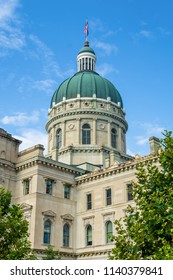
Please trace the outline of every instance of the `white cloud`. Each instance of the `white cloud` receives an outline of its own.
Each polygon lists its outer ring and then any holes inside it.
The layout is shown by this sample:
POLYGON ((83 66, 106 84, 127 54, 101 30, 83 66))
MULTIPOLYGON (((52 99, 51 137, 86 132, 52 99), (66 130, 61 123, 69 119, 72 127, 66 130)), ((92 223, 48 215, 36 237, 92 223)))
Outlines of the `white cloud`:
MULTIPOLYGON (((102 76, 104 76, 110 73, 115 71, 115 70, 112 66, 112 65, 106 63, 99 65, 97 68, 97 72, 102 76)), ((118 73, 118 71, 115 72, 118 73)))
POLYGON ((9 116, 4 116, 0 121, 2 124, 6 125, 23 126, 27 125, 29 123, 35 123, 39 121, 39 112, 35 111, 34 111, 29 115, 28 115, 25 113, 20 112, 13 114, 15 115, 9 116))
POLYGON ((169 36, 173 33, 171 31, 166 29, 162 27, 159 27, 158 29, 161 34, 161 35, 165 36, 169 36))
POLYGON ((14 18, 14 14, 15 10, 19 5, 19 1, 17 0, 4 0, 6 1, 0 0, 0 22, 12 19, 14 18))
POLYGON ((30 93, 34 93, 32 92, 36 90, 42 93, 51 94, 52 94, 57 84, 57 82, 56 81, 51 79, 39 80, 35 80, 31 77, 27 75, 28 76, 23 76, 18 82, 18 91, 23 94, 30 93))
POLYGON ((139 135, 135 137, 136 141, 136 144, 142 146, 146 145, 149 141, 149 139, 151 136, 155 136, 160 138, 162 135, 163 130, 164 132, 164 128, 158 124, 154 122, 150 122, 152 123, 136 123, 136 126, 138 126, 138 128, 142 130, 141 135, 139 135))
POLYGON ((140 125, 144 130, 147 135, 152 136, 156 136, 161 134, 164 130, 164 128, 158 124, 154 122, 150 122, 152 123, 141 123, 140 125))
POLYGON ((93 44, 96 48, 100 49, 107 55, 109 55, 113 53, 117 53, 118 49, 118 47, 114 45, 111 45, 111 44, 96 40, 93 44))
POLYGON ((24 129, 20 134, 14 135, 13 134, 14 138, 18 139, 22 141, 22 144, 20 146, 20 151, 25 149, 29 148, 38 144, 40 144, 44 145, 45 149, 45 153, 47 153, 47 134, 35 129, 24 129))
POLYGON ((18 17, 17 18, 16 10, 19 6, 19 1, 17 0, 9 0, 3 1, 1 0, 0 3, 0 56, 3 56, 8 54, 8 50, 12 50, 12 49, 20 51, 24 46, 25 44, 25 36, 20 27, 21 24, 18 17))
POLYGON ((151 32, 147 30, 142 30, 139 32, 139 36, 140 35, 143 37, 147 38, 151 38, 152 36, 152 32, 151 32))
POLYGON ((149 139, 148 141, 149 138, 148 137, 140 136, 136 136, 136 144, 139 145, 146 145, 144 144, 148 143, 149 139))
POLYGON ((55 60, 54 55, 54 53, 47 47, 45 43, 41 41, 38 37, 34 35, 30 35, 29 38, 34 44, 36 46, 36 50, 33 51, 36 52, 37 50, 37 58, 40 59, 43 64, 43 73, 47 75, 48 77, 52 72, 57 77, 64 78, 64 75, 61 70, 60 72, 59 66, 55 60))
POLYGON ((33 88, 39 90, 39 91, 48 93, 52 94, 54 85, 57 84, 54 80, 48 79, 46 80, 41 80, 35 81, 32 85, 33 88))

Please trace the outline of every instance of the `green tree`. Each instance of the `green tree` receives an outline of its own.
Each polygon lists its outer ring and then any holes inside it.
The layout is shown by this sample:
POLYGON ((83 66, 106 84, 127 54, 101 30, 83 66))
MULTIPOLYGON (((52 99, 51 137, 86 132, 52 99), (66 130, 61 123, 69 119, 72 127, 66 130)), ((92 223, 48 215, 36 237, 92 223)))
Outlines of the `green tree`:
POLYGON ((28 222, 24 219, 22 210, 19 205, 11 205, 11 192, 8 190, 6 190, 2 187, 0 187, 0 260, 19 260, 36 259, 31 248, 31 244, 28 240, 28 222))
POLYGON ((110 253, 109 259, 137 260, 144 259, 150 259, 154 260, 165 259, 163 260, 173 259, 173 138, 171 132, 165 132, 163 141, 161 139, 161 146, 158 152, 155 156, 150 157, 150 159, 141 163, 137 167, 136 182, 133 182, 133 195, 135 204, 135 208, 128 206, 125 217, 115 221, 116 234, 113 238, 115 242, 115 246, 110 253), (159 165, 156 165, 153 161, 157 159, 159 160, 159 165))
POLYGON ((45 250, 45 257, 43 257, 43 260, 59 260, 61 259, 59 251, 58 252, 54 250, 52 246, 49 244, 45 250))

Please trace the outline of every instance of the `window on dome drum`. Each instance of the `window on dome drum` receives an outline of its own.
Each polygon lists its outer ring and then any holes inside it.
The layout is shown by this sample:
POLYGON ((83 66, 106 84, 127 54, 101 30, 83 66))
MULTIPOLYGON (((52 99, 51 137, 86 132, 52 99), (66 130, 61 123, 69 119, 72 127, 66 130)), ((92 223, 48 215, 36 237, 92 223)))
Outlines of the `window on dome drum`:
POLYGON ((127 200, 129 201, 133 200, 133 191, 132 184, 130 183, 128 184, 127 185, 127 200))
POLYGON ((59 129, 57 131, 57 149, 60 149, 62 145, 62 131, 63 130, 59 129))
POLYGON ((92 226, 90 225, 89 224, 86 228, 86 244, 87 246, 91 246, 92 244, 92 226))
POLYGON ((46 244, 50 244, 51 236, 51 221, 50 220, 46 220, 44 223, 44 232, 43 243, 46 244))
POLYGON ((50 179, 46 179, 46 194, 52 195, 53 187, 54 180, 50 179))
POLYGON ((116 131, 113 127, 111 130, 111 146, 114 148, 116 148, 116 131))
POLYGON ((112 203, 112 193, 111 188, 107 189, 106 190, 106 205, 111 205, 112 203))
POLYGON ((106 243, 111 243, 112 241, 112 233, 113 235, 112 226, 112 222, 111 221, 107 221, 105 225, 106 237, 106 243))
POLYGON ((82 127, 82 144, 90 144, 91 142, 91 132, 90 125, 88 124, 84 124, 82 127))
POLYGON ((30 180, 29 179, 25 179, 24 181, 23 179, 23 194, 25 195, 29 194, 30 184, 30 180))
POLYGON ((71 185, 67 184, 65 184, 64 187, 64 198, 69 199, 70 199, 71 189, 71 185))
POLYGON ((63 227, 63 246, 65 247, 69 247, 70 232, 70 228, 69 224, 66 223, 63 227))
POLYGON ((87 205, 87 210, 93 209, 92 208, 92 194, 90 193, 86 195, 87 205))

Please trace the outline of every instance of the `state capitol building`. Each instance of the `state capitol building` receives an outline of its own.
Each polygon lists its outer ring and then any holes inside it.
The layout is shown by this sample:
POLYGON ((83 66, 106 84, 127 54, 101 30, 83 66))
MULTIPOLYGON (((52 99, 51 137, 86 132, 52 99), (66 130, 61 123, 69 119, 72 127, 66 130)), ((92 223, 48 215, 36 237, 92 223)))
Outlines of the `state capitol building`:
MULTIPOLYGON (((150 155, 145 157, 133 156, 126 154, 126 134, 128 127, 123 106, 123 102, 120 94, 114 85, 108 80, 99 75, 96 71, 96 55, 86 39, 84 46, 79 51, 77 57, 77 72, 71 77, 62 82, 52 96, 46 126, 48 138, 48 154, 44 156, 44 147, 39 144, 19 152, 20 141, 0 127, 0 184, 12 192, 12 203, 20 204, 29 223, 29 238, 33 248, 38 256, 42 257, 48 244, 52 245, 55 250, 59 250, 62 259, 107 259, 108 254, 114 245, 110 237, 114 232, 114 220, 122 217, 128 204, 133 204, 133 198, 131 194, 131 181, 135 180, 136 164, 140 161, 145 161, 150 155)), ((150 151, 151 155, 155 152, 158 146, 158 139, 150 136, 150 151)))

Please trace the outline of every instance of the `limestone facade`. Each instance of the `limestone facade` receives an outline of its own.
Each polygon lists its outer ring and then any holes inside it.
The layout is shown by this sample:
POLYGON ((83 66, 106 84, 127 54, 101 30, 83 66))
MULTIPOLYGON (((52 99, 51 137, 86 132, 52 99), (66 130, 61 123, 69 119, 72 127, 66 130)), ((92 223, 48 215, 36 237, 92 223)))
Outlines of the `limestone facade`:
MULTIPOLYGON (((114 220, 122 217, 128 204, 134 204, 129 192, 131 181, 135 179, 135 167, 137 162, 147 160, 149 157, 140 157, 134 158, 126 153, 126 132, 128 128, 120 95, 111 83, 98 75, 95 71, 96 56, 88 43, 81 50, 77 58, 79 73, 62 84, 58 91, 54 94, 49 112, 46 127, 48 135, 48 155, 44 155, 44 147, 39 144, 23 151, 19 152, 19 146, 21 142, 4 130, 0 128, 0 184, 12 192, 12 203, 20 204, 29 223, 29 238, 34 249, 40 258, 48 244, 52 245, 55 250, 59 250, 63 259, 106 259, 109 252, 114 245, 110 237, 114 232, 114 220)), ((158 146, 156 137, 151 137, 150 141, 152 154, 158 146)))

